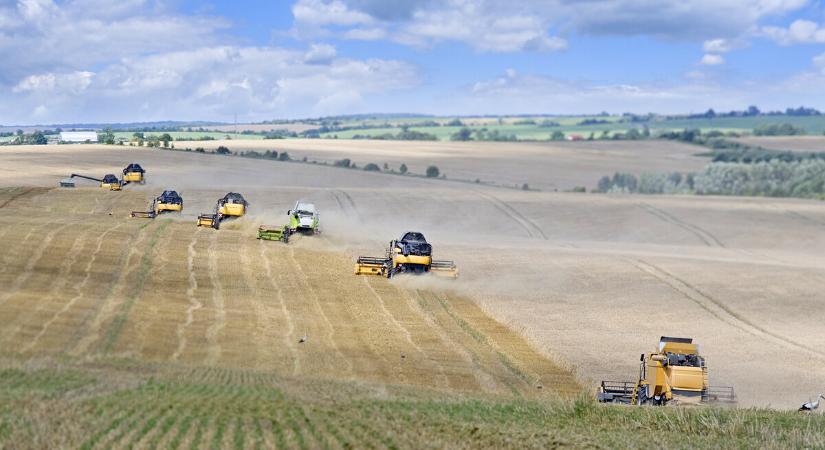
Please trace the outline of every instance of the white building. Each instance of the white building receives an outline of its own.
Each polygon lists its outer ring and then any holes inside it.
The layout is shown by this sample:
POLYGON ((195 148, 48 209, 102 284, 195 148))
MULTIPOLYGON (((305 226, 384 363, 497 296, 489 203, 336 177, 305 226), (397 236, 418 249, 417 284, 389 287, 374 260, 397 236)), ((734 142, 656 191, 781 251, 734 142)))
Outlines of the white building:
POLYGON ((93 131, 73 131, 69 132, 60 132, 60 141, 67 143, 83 143, 87 142, 98 143, 98 138, 97 133, 93 131))

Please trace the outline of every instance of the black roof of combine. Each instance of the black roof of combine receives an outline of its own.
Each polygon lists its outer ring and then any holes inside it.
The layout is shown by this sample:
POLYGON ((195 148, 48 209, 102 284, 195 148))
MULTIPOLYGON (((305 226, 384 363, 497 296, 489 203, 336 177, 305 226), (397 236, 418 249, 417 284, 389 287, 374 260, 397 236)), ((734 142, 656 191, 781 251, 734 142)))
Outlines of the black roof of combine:
POLYGON ((123 171, 124 174, 131 172, 136 172, 145 173, 145 171, 139 164, 135 163, 130 163, 123 171))
POLYGON ((226 202, 231 200, 234 203, 246 203, 246 201, 243 196, 239 193, 232 192, 228 192, 222 199, 222 201, 226 202))
POLYGON ((426 239, 422 233, 418 232, 408 231, 410 232, 406 232, 401 238, 400 241, 410 241, 423 242, 427 242, 426 239))

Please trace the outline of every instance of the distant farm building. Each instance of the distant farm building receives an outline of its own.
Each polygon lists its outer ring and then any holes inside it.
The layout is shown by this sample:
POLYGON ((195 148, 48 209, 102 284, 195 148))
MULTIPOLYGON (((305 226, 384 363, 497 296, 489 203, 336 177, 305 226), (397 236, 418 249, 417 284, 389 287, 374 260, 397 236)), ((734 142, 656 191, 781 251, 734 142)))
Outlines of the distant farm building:
POLYGON ((580 141, 584 140, 584 137, 580 135, 574 134, 566 136, 568 137, 565 138, 570 141, 580 141))
POLYGON ((93 131, 73 131, 69 132, 60 132, 60 141, 66 143, 83 143, 87 142, 98 143, 98 138, 97 133, 93 131))

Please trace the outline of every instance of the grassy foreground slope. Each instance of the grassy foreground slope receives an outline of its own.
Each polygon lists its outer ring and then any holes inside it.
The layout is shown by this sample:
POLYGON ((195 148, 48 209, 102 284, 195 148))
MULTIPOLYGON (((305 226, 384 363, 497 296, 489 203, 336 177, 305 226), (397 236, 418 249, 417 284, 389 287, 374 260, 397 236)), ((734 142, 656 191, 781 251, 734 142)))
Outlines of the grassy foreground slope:
POLYGON ((212 368, 176 369, 123 360, 114 362, 99 362, 70 367, 39 362, 30 365, 37 368, 11 368, 0 371, 0 447, 17 448, 369 448, 555 448, 572 446, 586 448, 816 448, 825 447, 825 418, 821 415, 801 415, 791 412, 702 408, 635 408, 598 405, 591 398, 540 400, 518 397, 450 396, 447 400, 428 390, 366 384, 323 382, 280 378, 264 372, 212 368))

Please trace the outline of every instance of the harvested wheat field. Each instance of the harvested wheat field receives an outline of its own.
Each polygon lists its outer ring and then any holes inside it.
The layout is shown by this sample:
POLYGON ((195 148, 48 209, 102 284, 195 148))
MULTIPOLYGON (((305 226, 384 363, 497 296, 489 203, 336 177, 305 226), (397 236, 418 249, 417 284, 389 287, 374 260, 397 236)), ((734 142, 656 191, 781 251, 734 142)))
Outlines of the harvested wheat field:
POLYGON ((744 144, 763 147, 769 149, 784 151, 817 152, 821 152, 825 151, 825 137, 821 136, 763 136, 755 137, 738 138, 735 140, 744 144))
POLYGON ((702 150, 692 145, 666 141, 596 141, 519 143, 497 142, 436 142, 315 139, 291 139, 287 140, 239 140, 184 142, 176 142, 176 148, 214 148, 223 145, 234 151, 257 151, 262 153, 267 150, 286 151, 295 159, 306 158, 330 163, 347 157, 362 167, 370 162, 381 166, 385 163, 396 171, 403 162, 412 173, 423 174, 429 165, 436 165, 449 179, 487 183, 520 188, 525 182, 531 187, 547 191, 572 189, 578 187, 594 188, 600 177, 618 172, 632 173, 638 175, 644 172, 700 171, 708 161, 695 155, 702 150))
MULTIPOLYGON (((710 414, 725 423, 697 440, 713 446, 721 437, 811 446, 819 443, 802 430, 823 426, 816 418, 807 419, 780 433, 769 425, 785 416, 766 419, 720 411, 622 413, 622 408, 601 408, 589 401, 597 380, 636 377, 639 353, 653 350, 661 335, 695 337, 708 359, 712 384, 736 386, 740 406, 796 407, 822 388, 825 381, 823 315, 825 209, 819 202, 777 199, 605 195, 523 191, 306 164, 182 152, 93 145, 4 148, 0 154, 0 235, 6 244, 0 273, 0 405, 0 442, 31 442, 23 447, 265 447, 269 448, 368 447, 545 447, 565 445, 642 446, 646 437, 668 435, 663 444, 679 445, 677 429, 692 430, 710 414), (458 281, 425 277, 365 278, 351 275, 357 255, 381 256, 386 242, 408 230, 424 231, 438 259, 454 259, 462 272, 458 281), (285 213, 299 197, 314 202, 321 210, 322 236, 298 236, 287 245, 254 239, 259 223, 285 223, 285 213), (147 184, 112 193, 81 182, 76 190, 55 188, 59 179, 73 172, 100 176, 118 171, 132 161, 147 168, 147 184), (195 218, 228 191, 241 192, 251 204, 248 216, 224 224, 219 231, 195 228, 195 218), (185 199, 185 211, 151 220, 127 218, 165 188, 176 188, 185 199), (651 415, 668 415, 669 419, 647 427, 651 415), (748 435, 752 419, 768 425, 748 435), (621 431, 642 428, 639 435, 621 431)), ((546 165, 548 156, 527 146, 522 155, 546 165)), ((381 143, 390 152, 401 152, 414 144, 381 143)), ((570 179, 591 177, 570 169, 570 179)))

